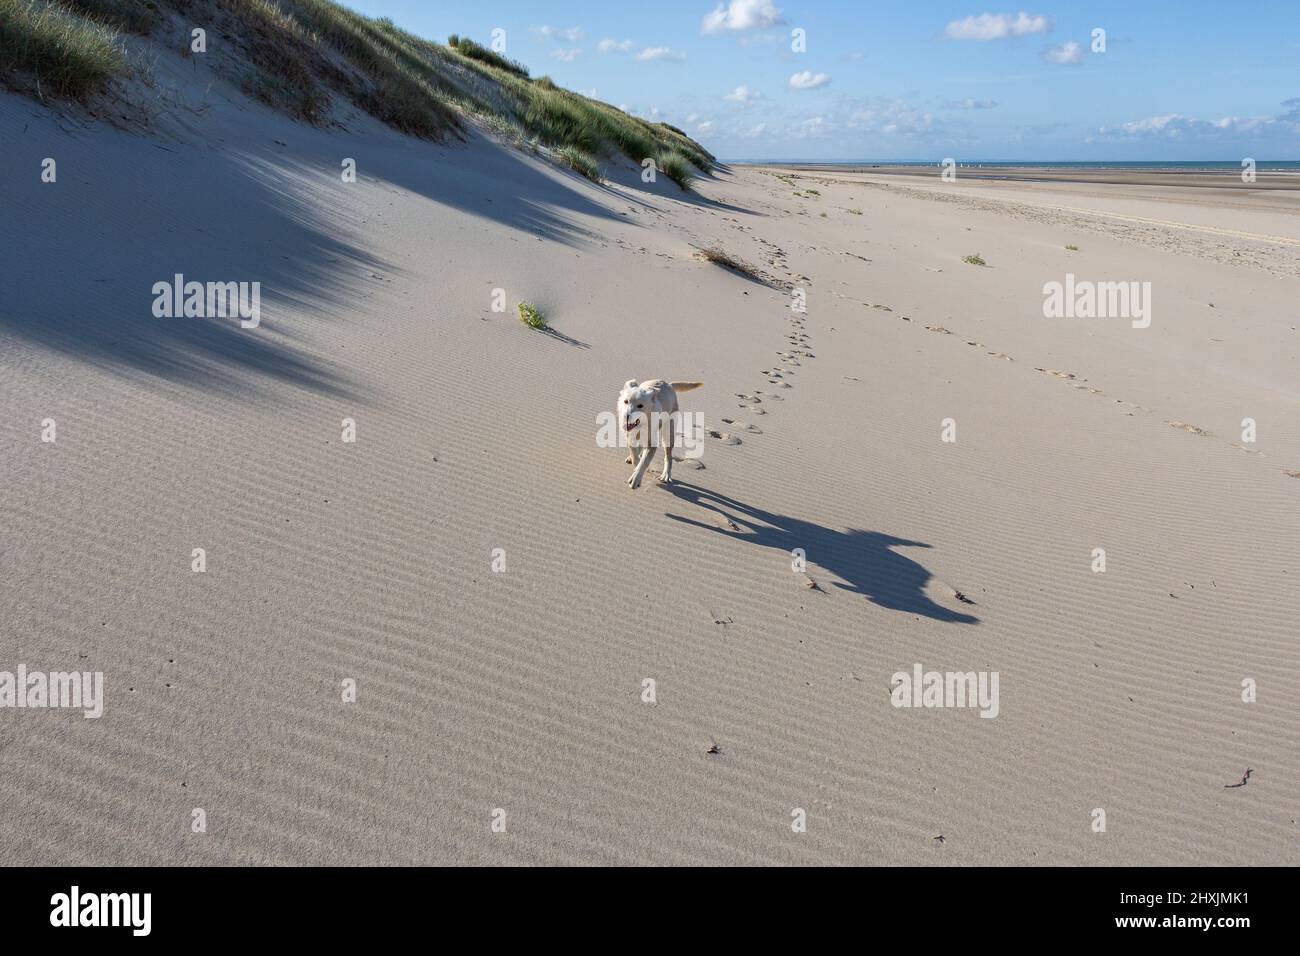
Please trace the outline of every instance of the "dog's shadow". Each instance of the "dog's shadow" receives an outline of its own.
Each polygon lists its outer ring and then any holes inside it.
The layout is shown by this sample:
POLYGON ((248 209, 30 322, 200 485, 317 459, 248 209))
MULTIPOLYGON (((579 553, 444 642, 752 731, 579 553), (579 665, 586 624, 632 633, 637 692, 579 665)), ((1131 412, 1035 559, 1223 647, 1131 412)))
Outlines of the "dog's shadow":
POLYGON ((669 513, 667 518, 723 534, 732 538, 790 554, 795 548, 802 548, 809 563, 822 568, 844 581, 836 587, 860 594, 878 606, 928 617, 937 621, 970 624, 979 622, 977 617, 938 605, 924 591, 932 576, 924 566, 892 549, 903 547, 927 548, 931 545, 876 532, 852 529, 839 531, 793 517, 765 511, 704 488, 676 481, 663 487, 682 500, 713 512, 731 522, 728 528, 669 513))

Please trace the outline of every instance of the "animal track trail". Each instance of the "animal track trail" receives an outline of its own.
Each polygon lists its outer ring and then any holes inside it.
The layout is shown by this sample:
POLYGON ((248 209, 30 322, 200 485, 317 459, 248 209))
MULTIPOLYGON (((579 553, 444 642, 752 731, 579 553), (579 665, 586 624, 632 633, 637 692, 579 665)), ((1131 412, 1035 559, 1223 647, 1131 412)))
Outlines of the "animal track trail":
MULTIPOLYGON (((800 359, 815 359, 815 354, 811 348, 811 338, 805 330, 805 319, 801 313, 795 313, 790 321, 792 329, 787 335, 789 348, 775 352, 779 359, 779 363, 770 368, 760 369, 759 374, 765 376, 767 383, 781 389, 792 389, 794 385, 785 379, 795 374, 794 369, 802 366, 800 359)), ((748 407, 759 414, 763 413, 762 409, 756 407, 762 400, 761 395, 769 401, 780 402, 786 400, 784 395, 755 388, 753 396, 737 392, 737 397, 743 401, 741 407, 748 407)))
POLYGON ((735 419, 724 417, 720 420, 725 424, 729 425, 734 429, 747 431, 752 434, 762 434, 762 430, 757 426, 735 419))
MULTIPOLYGON (((1034 366, 1035 371, 1057 379, 1074 389, 1092 395, 1105 395, 1104 390, 1089 383, 1088 379, 1073 372, 1040 366, 1034 366)), ((1199 426, 1176 419, 1163 419, 1165 425, 1198 437, 1216 438, 1213 432, 1199 426)), ((966 345, 984 350, 985 355, 1008 362, 1015 362, 1016 358, 1006 353, 989 349, 980 341, 960 337, 966 345)), ((1116 398, 1114 403, 1120 406, 1128 417, 1135 417, 1137 412, 1153 414, 1155 410, 1140 404, 1116 398)), ((947 336, 955 335, 954 331, 936 324, 923 326, 926 331, 947 336)), ((1246 448, 1236 442, 1227 442, 1231 446, 1249 454, 1264 458, 1268 456, 1253 449, 1246 448)), ((864 306, 890 312, 894 311, 887 306, 862 302, 864 306)), ((1289 477, 1300 477, 1300 471, 1281 470, 1289 477)), ((784 355, 800 354, 800 349, 777 354, 784 355)), ((913 318, 903 315, 902 319, 910 323, 913 318)), ((831 293, 841 298, 851 298, 837 293, 831 293)))
MULTIPOLYGON (((789 326, 786 335, 786 349, 777 351, 778 361, 770 367, 757 370, 767 385, 788 391, 794 387, 790 380, 805 361, 816 358, 806 326, 806 314, 795 310, 792 304, 787 315, 789 326)), ((791 267, 785 250, 759 235, 752 236, 762 247, 762 253, 770 265, 785 272, 788 278, 783 284, 788 289, 796 289, 796 283, 806 285, 813 281, 807 276, 795 273, 791 267)), ((773 391, 765 392, 759 387, 750 391, 735 393, 737 407, 755 416, 768 414, 763 402, 784 402, 787 396, 773 391)), ((762 434, 762 430, 734 419, 723 418, 722 422, 750 434, 762 434)))

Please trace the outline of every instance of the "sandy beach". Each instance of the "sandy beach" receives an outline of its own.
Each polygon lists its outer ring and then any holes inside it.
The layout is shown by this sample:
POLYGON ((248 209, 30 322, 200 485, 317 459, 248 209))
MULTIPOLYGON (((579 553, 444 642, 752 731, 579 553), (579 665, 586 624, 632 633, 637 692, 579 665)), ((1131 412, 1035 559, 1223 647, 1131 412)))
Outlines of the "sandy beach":
MULTIPOLYGON (((961 164, 953 160, 952 167, 957 178, 969 181, 1010 181, 1022 183, 1085 183, 1142 186, 1169 186, 1230 190, 1239 201, 1247 201, 1247 193, 1256 201, 1282 191, 1300 190, 1300 175, 1293 171, 1266 168, 1255 170, 1253 181, 1243 179, 1240 169, 1208 170, 1190 170, 1167 167, 1114 169, 1085 166, 1071 168, 983 163, 961 164)), ((875 177, 909 177, 926 180, 940 174, 943 164, 830 164, 764 164, 790 171, 836 175, 847 173, 875 177)), ((1192 195, 1186 188, 1176 191, 1187 201, 1192 195)))
POLYGON ((103 716, 18 707, 0 712, 0 863, 31 864, 414 864, 1219 865, 1300 863, 1300 651, 1295 638, 1300 589, 1300 200, 1291 181, 1236 188, 1181 183, 1018 181, 724 163, 687 193, 613 162, 602 185, 474 128, 442 145, 410 138, 358 111, 341 130, 296 123, 177 59, 203 109, 168 111, 146 131, 63 117, 31 99, 0 92, 3 288, 0 316, 0 669, 103 672, 103 716), (599 447, 596 424, 627 379, 703 380, 681 403, 706 422, 703 455, 677 462, 674 484, 628 489, 624 450, 599 447), (260 281, 260 324, 154 314, 154 285, 178 274, 197 281, 260 281), (916 669, 998 676, 996 708, 897 706, 896 675, 916 669), (1144 317, 1045 317, 1046 284, 1145 283, 1144 317), (744 276, 700 257, 719 248, 754 270, 744 276), (543 310, 550 333, 520 324, 517 302, 543 310), (57 185, 40 181, 43 158, 58 158, 57 185))

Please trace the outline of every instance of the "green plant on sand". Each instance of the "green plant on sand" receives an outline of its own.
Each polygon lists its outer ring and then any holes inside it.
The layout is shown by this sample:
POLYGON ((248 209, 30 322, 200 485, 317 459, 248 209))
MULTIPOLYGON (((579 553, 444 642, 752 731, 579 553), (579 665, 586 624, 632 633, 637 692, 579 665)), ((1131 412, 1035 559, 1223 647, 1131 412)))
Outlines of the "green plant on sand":
POLYGON ((533 304, 525 302, 520 302, 518 308, 521 322, 529 327, 533 329, 542 330, 548 327, 546 319, 539 309, 533 304))

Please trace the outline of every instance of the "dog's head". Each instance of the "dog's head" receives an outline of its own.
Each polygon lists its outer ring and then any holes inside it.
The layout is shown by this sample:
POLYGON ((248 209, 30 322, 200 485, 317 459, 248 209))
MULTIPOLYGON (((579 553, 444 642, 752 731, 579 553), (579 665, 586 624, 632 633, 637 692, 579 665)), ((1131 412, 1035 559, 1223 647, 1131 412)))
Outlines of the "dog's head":
POLYGON ((620 421, 624 431, 630 433, 638 432, 640 427, 650 421, 649 393, 640 387, 636 380, 628 380, 620 392, 617 405, 620 421))

